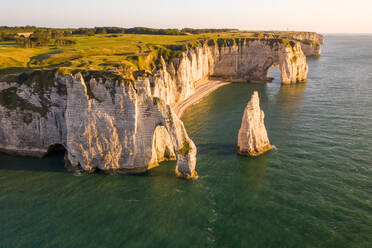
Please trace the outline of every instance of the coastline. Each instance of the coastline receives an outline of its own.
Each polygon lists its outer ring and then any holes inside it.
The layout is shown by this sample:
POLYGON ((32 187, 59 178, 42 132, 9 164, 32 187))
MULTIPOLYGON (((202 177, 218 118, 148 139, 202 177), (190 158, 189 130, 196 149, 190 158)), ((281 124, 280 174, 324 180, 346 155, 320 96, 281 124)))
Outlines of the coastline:
POLYGON ((232 83, 233 82, 221 81, 208 81, 201 84, 196 87, 195 92, 186 99, 174 105, 173 110, 180 119, 186 110, 186 109, 193 105, 198 103, 199 102, 205 97, 207 96, 214 91, 221 87, 232 83))

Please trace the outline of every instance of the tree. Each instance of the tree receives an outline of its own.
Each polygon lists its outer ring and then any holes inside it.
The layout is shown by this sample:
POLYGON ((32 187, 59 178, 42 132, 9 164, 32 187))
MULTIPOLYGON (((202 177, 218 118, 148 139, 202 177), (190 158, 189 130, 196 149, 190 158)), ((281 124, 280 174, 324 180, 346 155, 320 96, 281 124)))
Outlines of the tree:
POLYGON ((96 27, 95 29, 95 33, 98 34, 106 34, 107 32, 105 27, 96 27))

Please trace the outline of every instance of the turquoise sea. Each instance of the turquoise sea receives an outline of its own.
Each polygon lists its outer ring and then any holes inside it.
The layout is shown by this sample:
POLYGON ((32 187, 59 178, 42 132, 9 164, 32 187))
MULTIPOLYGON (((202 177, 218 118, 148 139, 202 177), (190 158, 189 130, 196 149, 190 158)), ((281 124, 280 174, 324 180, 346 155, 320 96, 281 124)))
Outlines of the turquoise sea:
POLYGON ((179 180, 174 177, 175 162, 168 162, 144 175, 128 176, 109 176, 99 173, 77 177, 67 172, 63 166, 63 154, 53 154, 44 159, 22 158, 0 154, 0 248, 33 247, 232 247, 258 247, 262 248, 301 247, 372 248, 372 35, 326 35, 322 58, 307 59, 310 69, 308 82, 295 85, 280 85, 278 68, 272 69, 269 73, 277 79, 270 84, 232 84, 218 89, 198 104, 188 109, 183 118, 188 133, 198 147, 198 159, 197 168, 200 178, 196 181, 179 180), (278 148, 258 158, 241 157, 236 155, 237 135, 244 109, 254 89, 260 92, 261 106, 265 112, 265 121, 271 143, 278 148))

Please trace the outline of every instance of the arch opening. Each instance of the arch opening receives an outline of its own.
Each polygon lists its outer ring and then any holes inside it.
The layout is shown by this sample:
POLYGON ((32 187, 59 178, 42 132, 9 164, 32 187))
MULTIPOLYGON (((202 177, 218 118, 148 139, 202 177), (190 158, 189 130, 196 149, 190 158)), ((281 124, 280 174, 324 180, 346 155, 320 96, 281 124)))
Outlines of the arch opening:
POLYGON ((152 141, 152 155, 150 163, 149 163, 147 168, 148 170, 159 165, 162 161, 176 160, 176 156, 175 149, 173 145, 172 140, 165 126, 161 125, 158 125, 154 130, 152 141))
POLYGON ((45 157, 54 156, 61 156, 65 154, 66 150, 66 148, 61 144, 54 144, 50 146, 49 146, 48 150, 45 156, 45 157))
POLYGON ((273 64, 268 70, 267 74, 268 82, 279 83, 281 83, 282 79, 280 66, 278 65, 273 64))

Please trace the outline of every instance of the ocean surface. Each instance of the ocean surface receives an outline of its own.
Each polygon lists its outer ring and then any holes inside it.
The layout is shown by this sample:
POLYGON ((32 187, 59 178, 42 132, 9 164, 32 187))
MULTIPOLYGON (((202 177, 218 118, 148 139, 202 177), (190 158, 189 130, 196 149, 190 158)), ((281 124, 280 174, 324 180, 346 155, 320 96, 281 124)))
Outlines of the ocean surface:
POLYGON ((195 182, 176 179, 174 175, 175 162, 168 162, 144 175, 128 176, 108 176, 100 173, 78 177, 65 171, 62 154, 53 154, 44 159, 22 158, 0 155, 0 248, 33 247, 224 247, 258 247, 262 248, 303 247, 372 248, 372 36, 356 36, 328 35, 325 39, 322 58, 308 60, 310 70, 308 82, 294 85, 280 85, 278 68, 271 69, 270 74, 276 78, 271 84, 233 84, 220 88, 198 104, 188 109, 183 118, 188 133, 198 147, 197 170, 201 178, 195 182), (244 109, 254 90, 258 90, 264 114, 270 142, 278 148, 256 159, 236 156, 237 135, 244 109))

